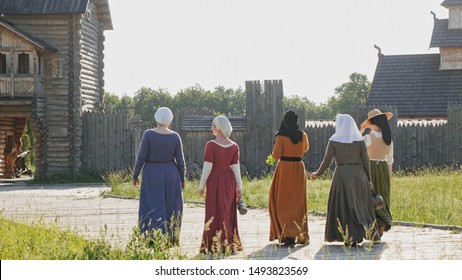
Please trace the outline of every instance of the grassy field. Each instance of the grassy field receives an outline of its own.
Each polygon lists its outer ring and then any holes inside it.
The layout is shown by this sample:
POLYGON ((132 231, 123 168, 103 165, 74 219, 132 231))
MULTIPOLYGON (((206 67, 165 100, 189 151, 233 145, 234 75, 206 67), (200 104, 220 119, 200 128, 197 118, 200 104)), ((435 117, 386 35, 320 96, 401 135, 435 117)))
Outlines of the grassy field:
MULTIPOLYGON (((460 188, 462 184, 462 171, 448 170, 425 169, 413 172, 395 172, 392 178, 391 187, 391 207, 393 218, 396 221, 458 226, 462 226, 462 192, 460 188)), ((268 205, 268 195, 271 182, 271 175, 265 178, 252 180, 243 178, 243 197, 245 204, 251 207, 266 209, 268 205)), ((315 212, 326 212, 328 195, 331 183, 330 176, 313 181, 307 181, 308 210, 315 212)), ((105 177, 106 182, 112 186, 112 191, 107 195, 139 197, 139 189, 132 187, 130 177, 125 173, 113 173, 105 177)), ((201 201, 205 200, 197 192, 199 180, 187 181, 184 193, 184 199, 188 201, 201 201)))
POLYGON ((0 217, 0 254, 0 260, 143 260, 156 259, 160 260, 177 259, 185 259, 186 257, 174 250, 170 250, 166 238, 159 232, 155 235, 155 240, 151 239, 148 240, 140 238, 140 234, 134 230, 132 236, 125 249, 114 248, 103 238, 96 240, 88 240, 71 230, 63 230, 54 225, 37 224, 27 225, 11 221, 0 217), (152 245, 148 246, 149 240, 153 240, 152 245))

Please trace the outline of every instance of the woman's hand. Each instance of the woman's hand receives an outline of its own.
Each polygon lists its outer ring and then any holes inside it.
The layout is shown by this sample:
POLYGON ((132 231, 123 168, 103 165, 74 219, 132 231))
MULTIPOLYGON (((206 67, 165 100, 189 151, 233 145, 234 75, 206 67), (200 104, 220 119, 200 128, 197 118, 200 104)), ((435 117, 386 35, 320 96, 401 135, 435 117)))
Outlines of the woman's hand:
POLYGON ((236 198, 237 200, 241 199, 242 195, 242 194, 241 190, 237 189, 236 190, 236 198))
POLYGON ((310 176, 310 177, 312 180, 316 180, 318 177, 316 172, 312 172, 310 176))
POLYGON ((203 197, 205 197, 205 188, 200 190, 200 195, 203 197))
POLYGON ((133 180, 133 183, 134 187, 138 188, 139 186, 139 179, 137 178, 133 180))

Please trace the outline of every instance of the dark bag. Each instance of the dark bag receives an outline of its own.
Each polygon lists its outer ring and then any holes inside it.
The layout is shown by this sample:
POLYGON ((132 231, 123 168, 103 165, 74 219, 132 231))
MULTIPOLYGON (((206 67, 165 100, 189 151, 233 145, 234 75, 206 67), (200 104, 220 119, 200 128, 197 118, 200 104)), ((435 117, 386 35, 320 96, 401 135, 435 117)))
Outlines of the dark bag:
POLYGON ((384 207, 384 201, 382 196, 378 194, 374 193, 376 192, 371 192, 371 197, 374 208, 374 210, 378 210, 384 207))

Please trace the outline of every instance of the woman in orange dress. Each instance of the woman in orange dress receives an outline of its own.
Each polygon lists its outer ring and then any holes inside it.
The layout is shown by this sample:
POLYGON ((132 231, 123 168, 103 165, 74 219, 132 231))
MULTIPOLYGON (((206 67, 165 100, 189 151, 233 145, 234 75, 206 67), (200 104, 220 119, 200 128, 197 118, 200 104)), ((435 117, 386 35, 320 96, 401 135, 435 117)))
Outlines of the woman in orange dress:
POLYGON ((277 239, 286 245, 301 244, 309 244, 306 184, 306 175, 305 166, 302 158, 309 148, 308 138, 305 132, 300 130, 298 124, 298 115, 293 111, 289 110, 285 114, 278 132, 276 133, 272 156, 275 160, 279 160, 275 171, 270 190, 269 197, 270 233, 269 241, 277 239))

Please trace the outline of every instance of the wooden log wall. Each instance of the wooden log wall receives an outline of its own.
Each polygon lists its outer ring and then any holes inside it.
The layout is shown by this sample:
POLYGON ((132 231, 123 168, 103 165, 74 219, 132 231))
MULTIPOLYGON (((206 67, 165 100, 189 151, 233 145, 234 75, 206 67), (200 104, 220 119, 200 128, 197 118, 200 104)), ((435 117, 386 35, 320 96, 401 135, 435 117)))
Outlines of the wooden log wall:
POLYGON ((284 113, 282 103, 283 93, 282 80, 265 80, 263 89, 259 81, 246 81, 245 87, 246 93, 246 107, 247 129, 246 140, 247 146, 245 152, 247 160, 247 167, 250 176, 259 176, 269 169, 266 163, 266 158, 272 151, 274 140, 274 135, 278 129, 284 113))
MULTIPOLYGON (((211 131, 211 126, 213 118, 213 111, 206 109, 174 109, 174 119, 172 123, 171 129, 178 132, 182 138, 184 155, 187 162, 195 162, 202 166, 205 147, 206 142, 215 138, 211 131), (185 123, 185 117, 188 117, 187 121, 191 123, 185 123)), ((247 160, 245 152, 247 148, 246 135, 246 123, 242 123, 245 117, 241 116, 227 116, 233 127, 233 131, 230 137, 230 139, 239 145, 241 158, 240 159, 241 163, 246 164, 247 160)))
POLYGON ((335 127, 333 123, 329 122, 319 122, 310 124, 305 128, 308 138, 310 147, 308 152, 304 158, 305 168, 309 171, 316 171, 323 159, 329 138, 335 133, 335 127))
POLYGON ((15 126, 15 118, 7 117, 1 117, 0 120, 0 178, 4 175, 5 169, 5 165, 4 150, 6 146, 6 141, 8 136, 14 136, 15 126))
MULTIPOLYGON (((396 121, 394 117, 391 122, 394 147, 394 169, 403 169, 403 170, 434 166, 443 166, 460 167, 462 160, 462 105, 454 105, 448 107, 448 120, 439 120, 427 121, 423 120, 403 121, 396 121)), ((335 131, 335 122, 308 122, 308 126, 305 129, 308 135, 310 142, 310 150, 305 157, 305 163, 309 171, 315 171, 319 166, 324 155, 328 140, 335 131)), ((397 116, 397 109, 387 110, 394 112, 397 116)))
POLYGON ((133 167, 136 156, 135 145, 139 141, 136 136, 135 130, 129 123, 128 117, 124 114, 101 113, 85 112, 83 116, 82 162, 82 167, 84 170, 99 174, 104 174, 110 170, 124 170, 133 167))
POLYGON ((448 147, 450 147, 449 164, 459 166, 461 166, 462 162, 462 105, 450 105, 448 108, 448 134, 447 132, 448 138, 448 147))

